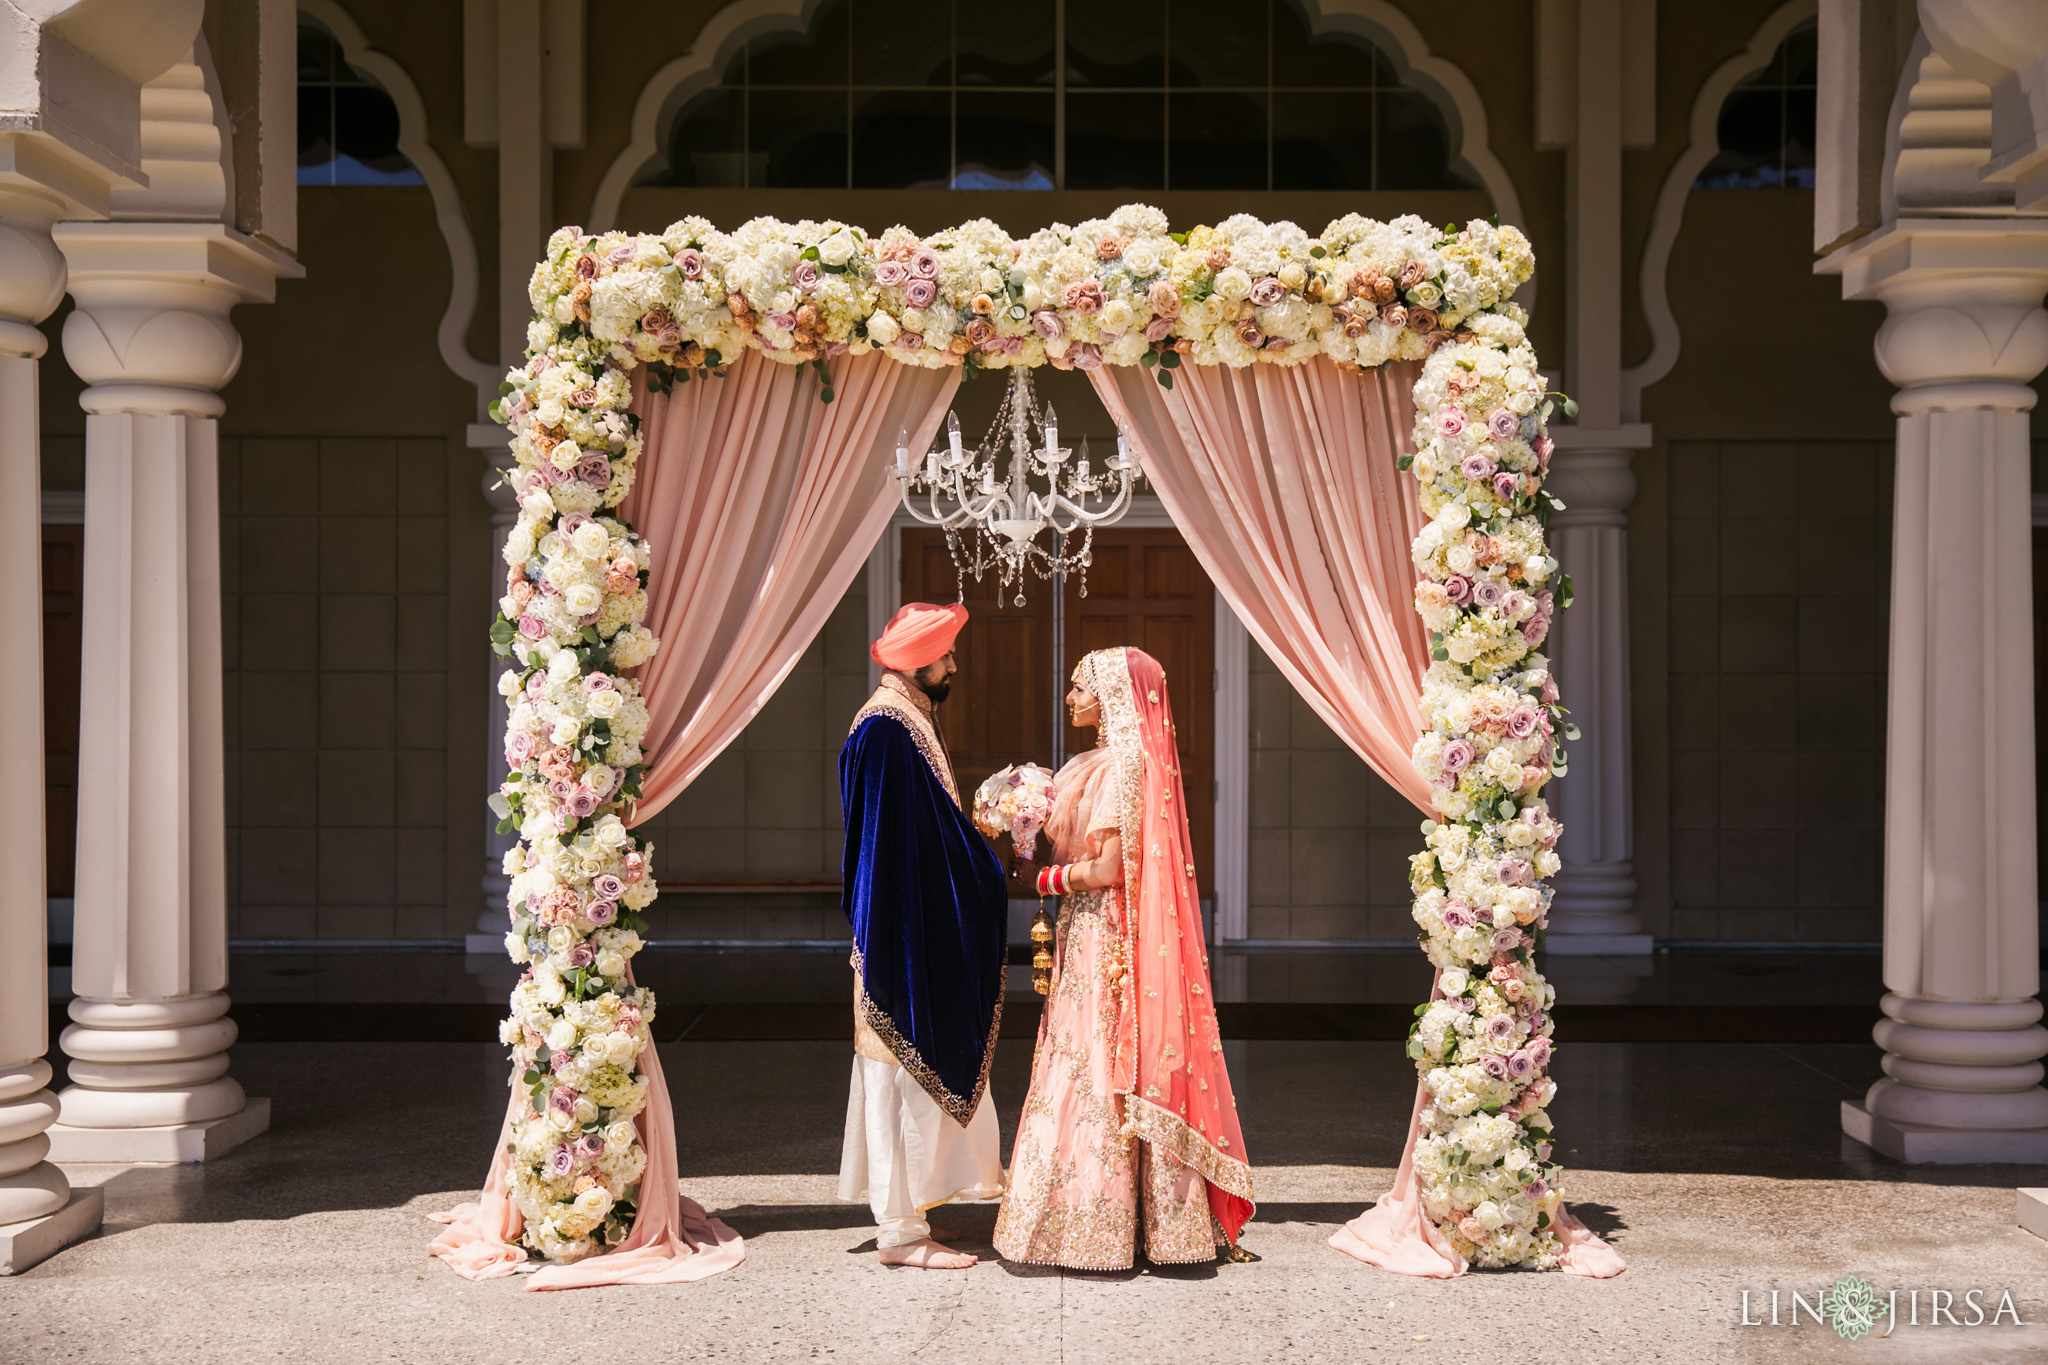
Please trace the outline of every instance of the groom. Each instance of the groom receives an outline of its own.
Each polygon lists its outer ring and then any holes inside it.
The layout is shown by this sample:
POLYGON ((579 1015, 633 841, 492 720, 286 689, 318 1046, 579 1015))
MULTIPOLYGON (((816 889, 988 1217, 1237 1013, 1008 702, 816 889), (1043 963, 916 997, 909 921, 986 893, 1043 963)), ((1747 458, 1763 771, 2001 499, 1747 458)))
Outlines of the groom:
POLYGON ((839 760, 845 828, 843 906, 854 929, 855 1049, 838 1196, 847 1201, 867 1200, 879 1225, 877 1250, 882 1264, 947 1269, 967 1269, 977 1258, 941 1247, 924 1213, 954 1198, 991 1199, 1003 1191, 997 1125, 986 1087, 1004 991, 1007 898, 1001 862, 963 810, 933 707, 947 697, 955 671, 954 639, 968 618, 965 606, 910 603, 897 612, 869 652, 885 670, 879 688, 856 716, 839 760))

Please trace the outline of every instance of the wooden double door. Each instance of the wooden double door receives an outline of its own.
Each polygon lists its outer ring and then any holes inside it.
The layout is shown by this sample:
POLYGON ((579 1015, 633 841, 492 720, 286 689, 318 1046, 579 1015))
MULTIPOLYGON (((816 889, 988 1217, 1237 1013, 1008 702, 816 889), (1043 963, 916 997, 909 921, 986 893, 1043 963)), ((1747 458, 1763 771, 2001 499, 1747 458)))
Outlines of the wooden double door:
MULTIPOLYGON (((955 648, 960 672, 939 716, 964 801, 990 773, 1012 762, 1052 762, 1056 704, 1063 757, 1094 746, 1095 732, 1068 725, 1063 701, 1074 666, 1091 650, 1121 645, 1141 648, 1160 661, 1168 682, 1199 882, 1207 893, 1214 822, 1214 597, 1212 585, 1177 530, 1113 528, 1096 532, 1085 598, 1078 577, 1065 583, 1063 656, 1054 663, 1053 584, 1034 578, 1024 588, 1026 604, 1015 606, 1015 587, 1005 592, 992 576, 963 584, 971 617, 955 648)), ((960 587, 943 532, 905 529, 902 538, 902 601, 953 602, 960 587)))

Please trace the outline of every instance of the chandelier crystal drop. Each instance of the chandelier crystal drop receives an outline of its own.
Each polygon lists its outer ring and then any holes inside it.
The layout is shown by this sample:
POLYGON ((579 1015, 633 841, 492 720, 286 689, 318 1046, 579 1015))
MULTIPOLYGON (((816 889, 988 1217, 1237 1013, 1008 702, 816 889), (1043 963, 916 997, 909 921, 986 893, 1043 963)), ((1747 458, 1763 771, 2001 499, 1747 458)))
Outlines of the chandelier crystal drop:
POLYGON ((1008 388, 987 435, 973 448, 965 448, 957 415, 949 412, 945 444, 927 453, 920 464, 911 463, 907 432, 899 434, 893 471, 904 509, 919 523, 944 529, 962 593, 969 573, 977 581, 993 570, 1004 589, 1015 588, 1014 605, 1023 606, 1026 569, 1042 578, 1078 573, 1084 597, 1094 527, 1119 521, 1129 509, 1133 483, 1143 475, 1127 434, 1119 431, 1116 453, 1099 472, 1092 465, 1085 436, 1078 451, 1059 445, 1058 419, 1049 402, 1040 412, 1035 406, 1029 369, 1010 367, 1008 388), (997 466, 1007 444, 1008 467, 1000 475, 997 466), (1069 548, 1076 531, 1079 544, 1069 548))

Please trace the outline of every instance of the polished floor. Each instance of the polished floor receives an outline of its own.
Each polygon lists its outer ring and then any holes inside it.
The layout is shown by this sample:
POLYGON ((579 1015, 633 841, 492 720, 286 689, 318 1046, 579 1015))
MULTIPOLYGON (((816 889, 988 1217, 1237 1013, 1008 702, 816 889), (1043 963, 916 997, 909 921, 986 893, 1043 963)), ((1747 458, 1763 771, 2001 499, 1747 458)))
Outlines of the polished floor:
MULTIPOLYGON (((74 1169, 75 1180, 106 1185, 104 1232, 1 1286, 6 1361, 187 1362, 730 1360, 1117 1362, 1377 1361, 1676 1362, 1847 1360, 2022 1361, 2048 1359, 2048 1245, 2013 1226, 2013 1187, 2048 1183, 2040 1167, 1901 1168, 1841 1138, 1836 1109, 1879 1074, 1869 1043, 1568 1042, 1559 1050, 1557 1116, 1568 1198, 1630 1261, 1613 1282, 1504 1272, 1439 1283, 1394 1277, 1329 1251, 1325 1239, 1387 1186, 1414 1082, 1397 1042, 1249 1040, 1226 1044, 1262 1202, 1244 1241, 1259 1260, 1245 1265, 1072 1275, 987 1261, 958 1275, 877 1266, 865 1209, 832 1200, 850 1050, 836 1039, 673 1043, 662 1048, 681 1122, 683 1187, 748 1237, 749 1259, 738 1271, 695 1285, 527 1295, 516 1280, 466 1283, 424 1255, 431 1211, 463 1198, 482 1177, 503 1105, 501 1050, 484 1043, 242 1043, 234 1074, 276 1104, 273 1130, 211 1166, 74 1169), (1769 1293, 1814 1295, 1848 1272, 1901 1295, 1902 1321, 1891 1341, 1847 1343, 1821 1325, 1742 1327, 1742 1291, 1767 1322, 1769 1293), (1909 1290, 2010 1291, 2027 1326, 1906 1326, 1902 1308, 1909 1290)), ((1001 1045, 992 1082, 1007 1140, 1029 1070, 1028 1042, 1001 1045)), ((987 1253, 994 1205, 952 1209, 969 1247, 987 1253)))

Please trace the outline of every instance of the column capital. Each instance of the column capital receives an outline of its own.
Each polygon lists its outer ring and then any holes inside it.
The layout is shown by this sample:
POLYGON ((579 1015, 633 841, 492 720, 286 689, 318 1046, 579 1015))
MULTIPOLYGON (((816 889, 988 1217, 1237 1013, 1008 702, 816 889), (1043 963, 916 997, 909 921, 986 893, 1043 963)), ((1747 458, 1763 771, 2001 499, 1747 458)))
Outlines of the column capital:
POLYGON ((1558 531, 1583 526, 1626 527, 1626 511, 1638 490, 1631 466, 1634 455, 1652 444, 1650 427, 1644 423, 1608 428, 1582 428, 1563 424, 1549 429, 1556 449, 1544 484, 1565 506, 1551 517, 1551 526, 1558 531))
POLYGON ((282 250, 213 222, 66 222, 52 228, 52 238, 68 264, 69 288, 79 307, 65 320, 63 339, 67 362, 91 387, 81 401, 88 411, 182 412, 210 416, 220 411, 203 397, 224 386, 239 368, 242 341, 227 314, 239 303, 271 301, 277 278, 302 276, 304 268, 282 250))

